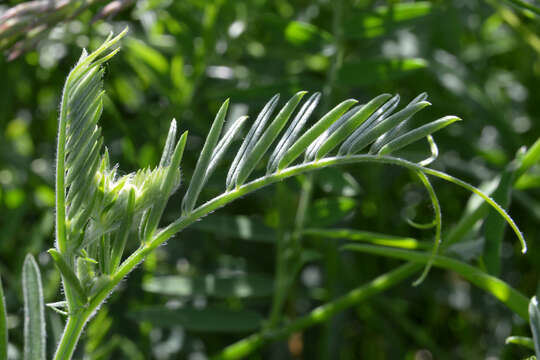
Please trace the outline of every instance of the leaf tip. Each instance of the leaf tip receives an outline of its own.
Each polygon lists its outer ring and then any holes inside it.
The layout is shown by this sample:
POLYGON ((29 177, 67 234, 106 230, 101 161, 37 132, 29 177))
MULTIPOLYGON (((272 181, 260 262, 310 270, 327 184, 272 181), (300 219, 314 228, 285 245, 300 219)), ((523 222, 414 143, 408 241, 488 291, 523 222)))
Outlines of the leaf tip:
POLYGON ((32 254, 28 253, 25 257, 24 263, 25 267, 27 264, 33 265, 35 265, 37 266, 36 262, 32 254))

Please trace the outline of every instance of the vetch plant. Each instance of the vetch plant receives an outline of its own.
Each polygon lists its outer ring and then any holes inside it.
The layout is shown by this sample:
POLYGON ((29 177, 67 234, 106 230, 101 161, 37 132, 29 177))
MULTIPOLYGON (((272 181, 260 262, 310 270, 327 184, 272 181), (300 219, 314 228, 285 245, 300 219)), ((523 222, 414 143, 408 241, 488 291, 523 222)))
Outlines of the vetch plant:
MULTIPOLYGON (((472 282, 492 293, 516 312, 527 318, 522 310, 524 297, 499 279, 483 273, 468 265, 438 254, 441 237, 441 208, 435 192, 427 176, 434 176, 458 185, 480 196, 511 226, 526 252, 525 239, 512 219, 495 201, 474 186, 445 173, 426 167, 437 157, 438 151, 431 134, 461 119, 454 116, 447 116, 411 130, 406 130, 412 116, 429 105, 426 94, 421 94, 398 111, 399 95, 382 94, 360 106, 354 99, 345 100, 330 110, 311 126, 307 125, 322 96, 317 92, 302 103, 306 91, 295 93, 278 111, 279 95, 274 96, 259 113, 245 136, 227 173, 223 193, 205 202, 199 201, 199 195, 234 140, 248 121, 247 117, 239 118, 223 132, 229 101, 223 103, 216 116, 205 142, 181 203, 181 214, 175 221, 160 228, 162 215, 169 198, 181 185, 180 165, 187 138, 187 131, 178 138, 176 120, 172 121, 159 165, 153 169, 143 169, 119 177, 118 167, 111 164, 98 124, 103 108, 102 65, 119 51, 115 47, 127 30, 114 37, 110 36, 97 50, 89 54, 85 50, 67 78, 62 96, 59 119, 56 167, 56 244, 49 252, 61 275, 65 299, 47 306, 67 316, 66 326, 53 358, 58 359, 71 359, 85 325, 115 288, 147 255, 197 220, 245 195, 290 177, 328 167, 347 164, 378 163, 402 166, 416 173, 429 194, 434 210, 434 220, 428 227, 435 227, 435 241, 431 254, 398 249, 386 241, 386 247, 369 245, 348 245, 347 249, 361 251, 409 260, 409 264, 387 274, 335 301, 316 309, 307 316, 274 331, 272 336, 256 334, 226 349, 218 358, 238 358, 251 352, 269 339, 283 336, 325 320, 334 314, 406 278, 424 266, 424 271, 415 283, 423 281, 432 265, 457 271, 472 282), (395 152, 426 137, 432 154, 423 161, 414 162, 391 155, 395 152), (130 254, 126 254, 128 241, 139 246, 130 254)), ((25 298, 25 359, 45 359, 45 334, 40 274, 35 262, 30 255, 24 263, 23 282, 25 298)), ((0 300, 0 357, 5 357, 7 345, 4 304, 0 300)), ((530 311, 537 321, 537 304, 535 299, 530 311)))

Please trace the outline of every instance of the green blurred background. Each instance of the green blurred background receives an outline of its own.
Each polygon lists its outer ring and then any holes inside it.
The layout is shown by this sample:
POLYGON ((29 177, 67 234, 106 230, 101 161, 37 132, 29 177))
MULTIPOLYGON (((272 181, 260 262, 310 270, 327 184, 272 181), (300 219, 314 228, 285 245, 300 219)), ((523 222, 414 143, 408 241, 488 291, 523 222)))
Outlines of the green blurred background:
MULTIPOLYGON (((23 316, 20 271, 26 252, 36 255, 41 266, 47 303, 60 300, 59 276, 45 250, 53 246, 54 164, 57 115, 63 81, 84 47, 94 49, 110 31, 119 32, 128 24, 131 33, 122 41, 122 51, 107 66, 105 81, 107 99, 101 125, 112 159, 120 164, 121 174, 157 164, 171 118, 177 118, 180 129, 190 131, 182 168, 184 179, 189 179, 214 115, 223 100, 231 98, 230 121, 247 113, 253 118, 271 96, 280 92, 285 99, 298 90, 324 91, 317 115, 350 96, 363 102, 383 92, 399 93, 404 104, 425 90, 434 105, 416 117, 418 124, 452 113, 465 120, 435 134, 441 155, 433 166, 485 188, 509 164, 522 146, 530 146, 540 135, 540 46, 539 17, 503 1, 452 0, 446 1, 297 0, 209 1, 138 0, 120 2, 124 9, 91 22, 108 1, 91 1, 81 14, 62 15, 37 34, 17 29, 2 41, 8 57, 16 41, 27 50, 11 62, 0 56, 0 270, 6 291, 13 359, 20 358, 23 316)), ((304 176, 252 194, 217 212, 172 239, 129 276, 88 327, 76 358, 94 359, 203 359, 258 329, 269 314, 275 270, 275 239, 292 224, 304 176), (192 308, 208 310, 193 318, 192 308)), ((266 346, 252 359, 522 359, 528 352, 503 342, 508 335, 528 335, 527 324, 500 304, 453 273, 434 269, 422 286, 412 287, 409 281, 299 335, 266 346)), ((411 228, 404 219, 404 213, 426 222, 432 214, 428 196, 412 172, 381 165, 356 165, 317 172, 306 227, 343 227, 432 240, 433 232, 411 228)), ((339 251, 340 240, 306 235, 302 240, 303 266, 284 307, 285 317, 294 318, 398 265, 398 261, 339 251)), ((519 245, 509 230, 504 241, 501 278, 530 296, 535 290, 539 271, 538 221, 540 217, 540 167, 536 166, 512 190, 510 213, 522 229, 531 247, 527 256, 520 256, 519 245)), ((443 209, 443 229, 446 235, 466 211, 469 194, 452 185, 433 180, 443 209)), ((480 221, 454 249, 454 254, 477 265, 485 232, 480 221)), ((200 196, 206 200, 223 191, 227 167, 222 166, 200 196)), ((47 309, 50 352, 62 328, 61 316, 47 309)), ((182 187, 169 203, 165 219, 172 220, 179 216, 182 187)), ((406 150, 406 158, 419 159, 428 153, 428 144, 422 141, 406 150)), ((0 5, 4 10, 21 2, 9 0, 0 5)), ((223 163, 232 161, 233 151, 223 163)))

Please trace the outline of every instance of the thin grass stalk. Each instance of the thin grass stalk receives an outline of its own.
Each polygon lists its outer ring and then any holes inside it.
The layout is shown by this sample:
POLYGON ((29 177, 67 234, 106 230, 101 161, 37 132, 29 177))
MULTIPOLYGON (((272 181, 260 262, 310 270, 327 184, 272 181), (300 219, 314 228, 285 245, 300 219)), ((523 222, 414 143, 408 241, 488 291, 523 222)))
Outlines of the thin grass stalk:
POLYGON ((370 282, 352 290, 336 300, 329 302, 314 309, 307 315, 291 322, 286 326, 278 330, 256 333, 229 346, 211 359, 215 360, 233 360, 243 358, 251 354, 265 344, 285 338, 291 334, 301 331, 318 324, 323 323, 338 313, 354 306, 400 283, 404 280, 420 270, 423 265, 411 262, 401 266, 389 272, 379 276, 370 282))

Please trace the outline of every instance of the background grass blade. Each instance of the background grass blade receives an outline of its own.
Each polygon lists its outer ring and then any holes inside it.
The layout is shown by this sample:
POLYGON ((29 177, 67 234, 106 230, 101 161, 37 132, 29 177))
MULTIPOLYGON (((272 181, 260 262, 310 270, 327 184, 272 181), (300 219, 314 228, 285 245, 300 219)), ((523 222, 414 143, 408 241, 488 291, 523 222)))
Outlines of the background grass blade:
POLYGON ((540 160, 540 137, 530 147, 526 152, 521 159, 520 163, 519 168, 516 173, 516 179, 520 177, 529 169, 540 160))
POLYGON ((212 174, 222 158, 225 154, 230 145, 248 118, 248 116, 242 116, 235 121, 230 127, 216 146, 210 162, 208 165, 205 175, 206 182, 212 174))
MULTIPOLYGON (((432 265, 434 266, 454 271, 475 285, 491 294, 513 311, 524 319, 528 319, 528 304, 529 300, 521 293, 503 281, 461 261, 443 256, 434 256, 432 265)), ((378 246, 359 244, 344 245, 343 249, 347 250, 356 251, 383 256, 396 258, 425 264, 431 259, 431 254, 378 246)))
POLYGON ((337 314, 398 284, 419 270, 420 268, 419 264, 413 263, 408 263, 397 268, 387 273, 381 275, 371 281, 352 290, 335 300, 315 308, 305 316, 293 321, 277 331, 264 332, 256 333, 229 346, 211 359, 216 360, 231 360, 244 358, 258 349, 268 342, 284 338, 294 333, 298 333, 305 329, 324 322, 328 320, 337 314))
POLYGON ((8 336, 7 319, 7 314, 4 293, 1 278, 0 276, 0 359, 7 359, 8 336))
POLYGON ((538 301, 537 296, 533 296, 530 301, 528 308, 529 314, 529 318, 531 330, 533 337, 535 352, 537 358, 540 358, 540 310, 538 301))
MULTIPOLYGON (((485 221, 484 230, 484 236, 485 240, 484 245, 483 259, 488 273, 495 276, 499 276, 501 271, 501 256, 502 242, 504 237, 506 222, 495 210, 491 209, 485 221)), ((510 202, 515 172, 512 166, 508 166, 502 173, 498 186, 492 195, 493 199, 504 209, 508 209, 510 202)))
POLYGON ((29 253, 26 257, 23 265, 22 278, 24 301, 24 360, 45 360, 46 352, 46 337, 44 311, 44 304, 41 277, 38 266, 33 257, 29 253))

